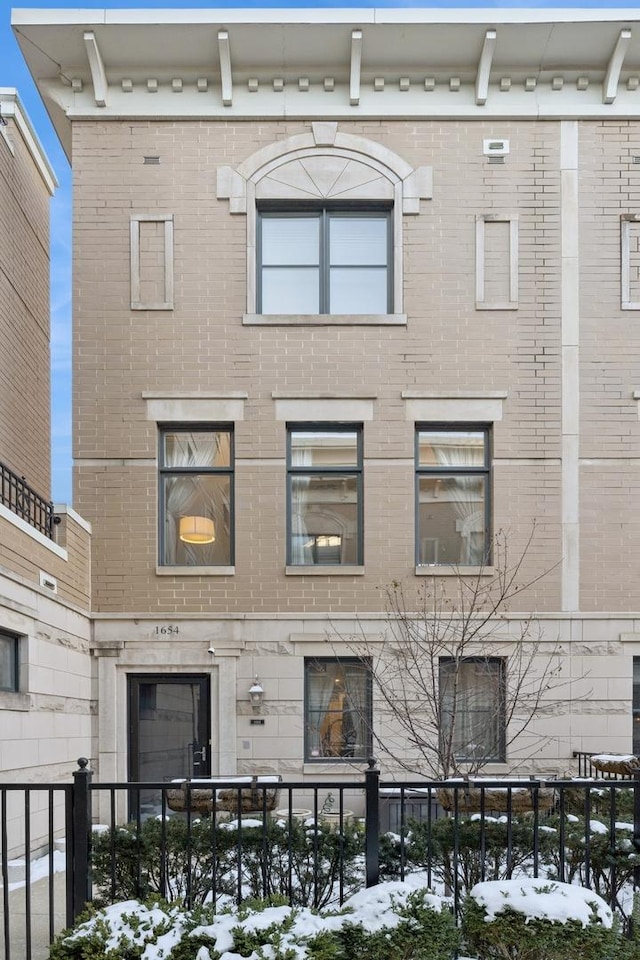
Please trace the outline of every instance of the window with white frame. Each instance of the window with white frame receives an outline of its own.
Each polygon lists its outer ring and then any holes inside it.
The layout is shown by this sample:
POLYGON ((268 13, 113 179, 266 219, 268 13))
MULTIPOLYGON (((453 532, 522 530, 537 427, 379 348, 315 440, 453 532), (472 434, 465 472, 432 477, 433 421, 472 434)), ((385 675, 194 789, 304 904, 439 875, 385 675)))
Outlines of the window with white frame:
POLYGON ((287 208, 260 208, 258 212, 257 313, 299 315, 336 314, 385 315, 393 310, 391 212, 389 208, 370 206, 344 208, 327 205, 322 206, 287 208))
POLYGON ((506 758, 505 681, 505 662, 503 658, 485 657, 472 657, 454 658, 440 658, 439 669, 441 723, 441 751, 461 761, 466 761, 475 765, 491 762, 504 762, 506 758))
POLYGON ((294 566, 341 565, 361 565, 363 561, 362 522, 363 517, 362 474, 362 425, 310 425, 301 424, 288 427, 288 519, 287 564, 294 566))
POLYGON ((367 662, 355 659, 310 658, 305 660, 305 699, 304 703, 305 747, 305 760, 364 760, 371 756, 372 703, 371 690, 371 668, 367 662))
POLYGON ((160 563, 164 565, 189 566, 227 566, 233 564, 233 432, 230 428, 201 425, 190 425, 183 427, 167 427, 160 430, 159 474, 160 534, 160 563))
POLYGON ((434 425, 422 424, 416 430, 416 562, 418 566, 448 565, 477 566, 490 562, 490 431, 488 426, 468 425, 434 425))
POLYGON ((0 691, 7 692, 18 692, 20 688, 19 663, 19 649, 20 639, 17 635, 4 631, 0 631, 0 691))

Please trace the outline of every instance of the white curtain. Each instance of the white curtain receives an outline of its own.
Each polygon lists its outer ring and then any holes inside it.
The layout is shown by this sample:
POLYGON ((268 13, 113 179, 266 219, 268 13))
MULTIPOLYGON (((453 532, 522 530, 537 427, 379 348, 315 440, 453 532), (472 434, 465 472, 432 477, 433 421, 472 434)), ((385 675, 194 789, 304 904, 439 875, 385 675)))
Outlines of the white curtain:
MULTIPOLYGON (((291 561, 293 565, 313 564, 313 551, 306 525, 306 508, 308 504, 308 495, 310 484, 310 477, 302 475, 292 475, 291 481, 291 561)), ((291 451, 291 467, 311 466, 313 461, 313 451, 308 447, 299 448, 294 446, 291 451)))
POLYGON ((364 757, 371 739, 368 730, 370 720, 369 697, 369 675, 365 665, 345 665, 345 687, 346 691, 345 706, 345 717, 343 726, 344 756, 364 757))
POLYGON ((309 668, 307 689, 308 701, 307 705, 308 709, 307 722, 309 751, 312 756, 322 756, 321 729, 334 692, 335 678, 335 671, 328 665, 321 664, 317 666, 311 665, 309 668))
MULTIPOLYGON (((165 511, 165 564, 175 564, 177 560, 178 545, 182 546, 188 564, 195 565, 205 562, 202 549, 192 545, 179 543, 178 530, 180 517, 188 515, 192 510, 201 516, 204 506, 213 509, 210 493, 203 489, 197 474, 186 476, 176 476, 166 480, 165 511)), ((192 434, 173 434, 174 442, 165 446, 165 467, 178 467, 203 468, 213 466, 212 457, 211 442, 213 435, 199 437, 192 434)), ((220 445, 220 434, 215 438, 219 449, 220 445)))
MULTIPOLYGON (((482 489, 484 478, 478 475, 449 477, 446 488, 447 494, 453 504, 457 520, 456 527, 460 535, 460 545, 459 562, 463 564, 482 564, 484 552, 484 509, 478 509, 478 500, 482 498, 482 492, 478 497, 478 488, 482 489)), ((478 447, 468 443, 439 445, 435 440, 433 447, 437 461, 441 466, 463 467, 476 467, 483 464, 484 441, 482 441, 482 459, 478 459, 478 447)))
POLYGON ((454 749, 457 755, 471 760, 498 756, 500 752, 499 737, 500 718, 501 714, 499 703, 500 695, 500 666, 490 661, 472 662, 460 665, 458 701, 454 722, 454 749))

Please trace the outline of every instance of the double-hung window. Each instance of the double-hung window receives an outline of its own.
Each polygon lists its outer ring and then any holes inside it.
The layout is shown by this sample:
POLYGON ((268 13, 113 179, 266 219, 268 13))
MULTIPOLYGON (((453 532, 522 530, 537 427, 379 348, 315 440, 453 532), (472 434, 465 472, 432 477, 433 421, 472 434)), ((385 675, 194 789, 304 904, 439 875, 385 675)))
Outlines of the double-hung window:
POLYGON ((362 429, 360 425, 290 425, 288 431, 288 525, 287 564, 304 566, 349 564, 360 565, 363 561, 362 526, 363 503, 362 486, 362 429))
POLYGON ((170 427, 161 429, 159 462, 160 482, 160 563, 166 565, 189 566, 227 566, 233 564, 233 431, 228 427, 190 426, 184 428, 170 427))
POLYGON ((305 759, 312 761, 322 759, 364 760, 371 756, 372 701, 371 667, 364 661, 353 659, 314 658, 305 660, 305 759))
POLYGON ((9 692, 18 692, 20 688, 19 665, 19 650, 20 638, 13 634, 0 630, 0 691, 9 692))
POLYGON ((478 566, 490 562, 490 432, 488 427, 473 425, 419 425, 416 431, 416 564, 425 566, 438 565, 478 566))
POLYGON ((473 763, 504 762, 506 750, 505 691, 505 662, 502 658, 486 657, 466 657, 459 659, 442 657, 439 662, 439 672, 441 719, 441 750, 458 760, 473 763))
POLYGON ((343 314, 378 315, 392 313, 392 267, 391 210, 387 207, 315 207, 290 209, 259 209, 257 226, 258 266, 257 301, 258 313, 293 315, 343 314))

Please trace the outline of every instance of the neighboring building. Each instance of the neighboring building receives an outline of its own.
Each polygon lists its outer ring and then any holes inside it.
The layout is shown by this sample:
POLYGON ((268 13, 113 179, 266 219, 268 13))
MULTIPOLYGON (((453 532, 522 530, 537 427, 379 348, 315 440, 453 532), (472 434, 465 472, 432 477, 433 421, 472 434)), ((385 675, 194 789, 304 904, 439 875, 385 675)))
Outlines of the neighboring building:
MULTIPOLYGON (((385 628, 383 585, 403 580, 410 602, 427 574, 453 585, 455 564, 473 576, 496 531, 507 529, 514 558, 537 528, 521 574, 532 583, 501 625, 506 650, 530 611, 550 651, 557 642, 564 686, 537 730, 549 739, 533 759, 522 744, 505 755, 503 730, 494 734, 496 774, 525 761, 527 770, 562 773, 575 769, 572 751, 631 750, 633 675, 640 658, 640 605, 637 594, 640 397, 640 15, 596 10, 238 10, 15 11, 16 34, 74 170, 75 499, 93 528, 91 606, 98 703, 96 769, 101 780, 275 771, 287 776, 336 776, 362 764, 370 752, 368 717, 381 729, 368 678, 342 638, 360 630, 373 639, 385 628), (262 688, 265 702, 252 711, 251 686, 262 688)), ((478 707, 498 698, 505 679, 499 656, 484 679, 478 707)), ((480 735, 470 714, 468 738, 480 735)))
MULTIPOLYGON (((54 174, 14 89, 0 88, 0 779, 4 782, 68 781, 79 756, 91 755, 94 694, 92 686, 90 647, 90 527, 72 509, 50 503, 49 201, 56 185, 54 174)), ((8 830, 13 843, 25 826, 19 814, 8 830)), ((9 817, 16 812, 10 801, 9 817)))

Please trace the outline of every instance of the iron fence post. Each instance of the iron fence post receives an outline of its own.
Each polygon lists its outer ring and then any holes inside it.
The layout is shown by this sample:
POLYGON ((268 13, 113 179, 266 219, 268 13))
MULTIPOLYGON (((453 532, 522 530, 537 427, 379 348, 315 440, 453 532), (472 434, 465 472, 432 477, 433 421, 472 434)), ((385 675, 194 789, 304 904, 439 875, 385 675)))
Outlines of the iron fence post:
POLYGON ((79 758, 77 762, 79 769, 73 772, 72 813, 71 852, 72 860, 72 876, 66 881, 72 884, 72 907, 74 922, 84 910, 91 897, 90 864, 90 835, 92 818, 91 801, 91 787, 92 772, 88 767, 89 761, 85 758, 79 758))
POLYGON ((370 758, 368 762, 369 766, 365 773, 365 846, 366 884, 367 888, 377 885, 379 881, 379 840, 380 826, 379 793, 380 771, 376 768, 374 759, 370 758))
MULTIPOLYGON (((634 820, 633 843, 636 854, 640 854, 640 768, 635 767, 632 771, 634 782, 634 820)), ((634 890, 640 889, 640 866, 636 865, 634 868, 634 890)))

